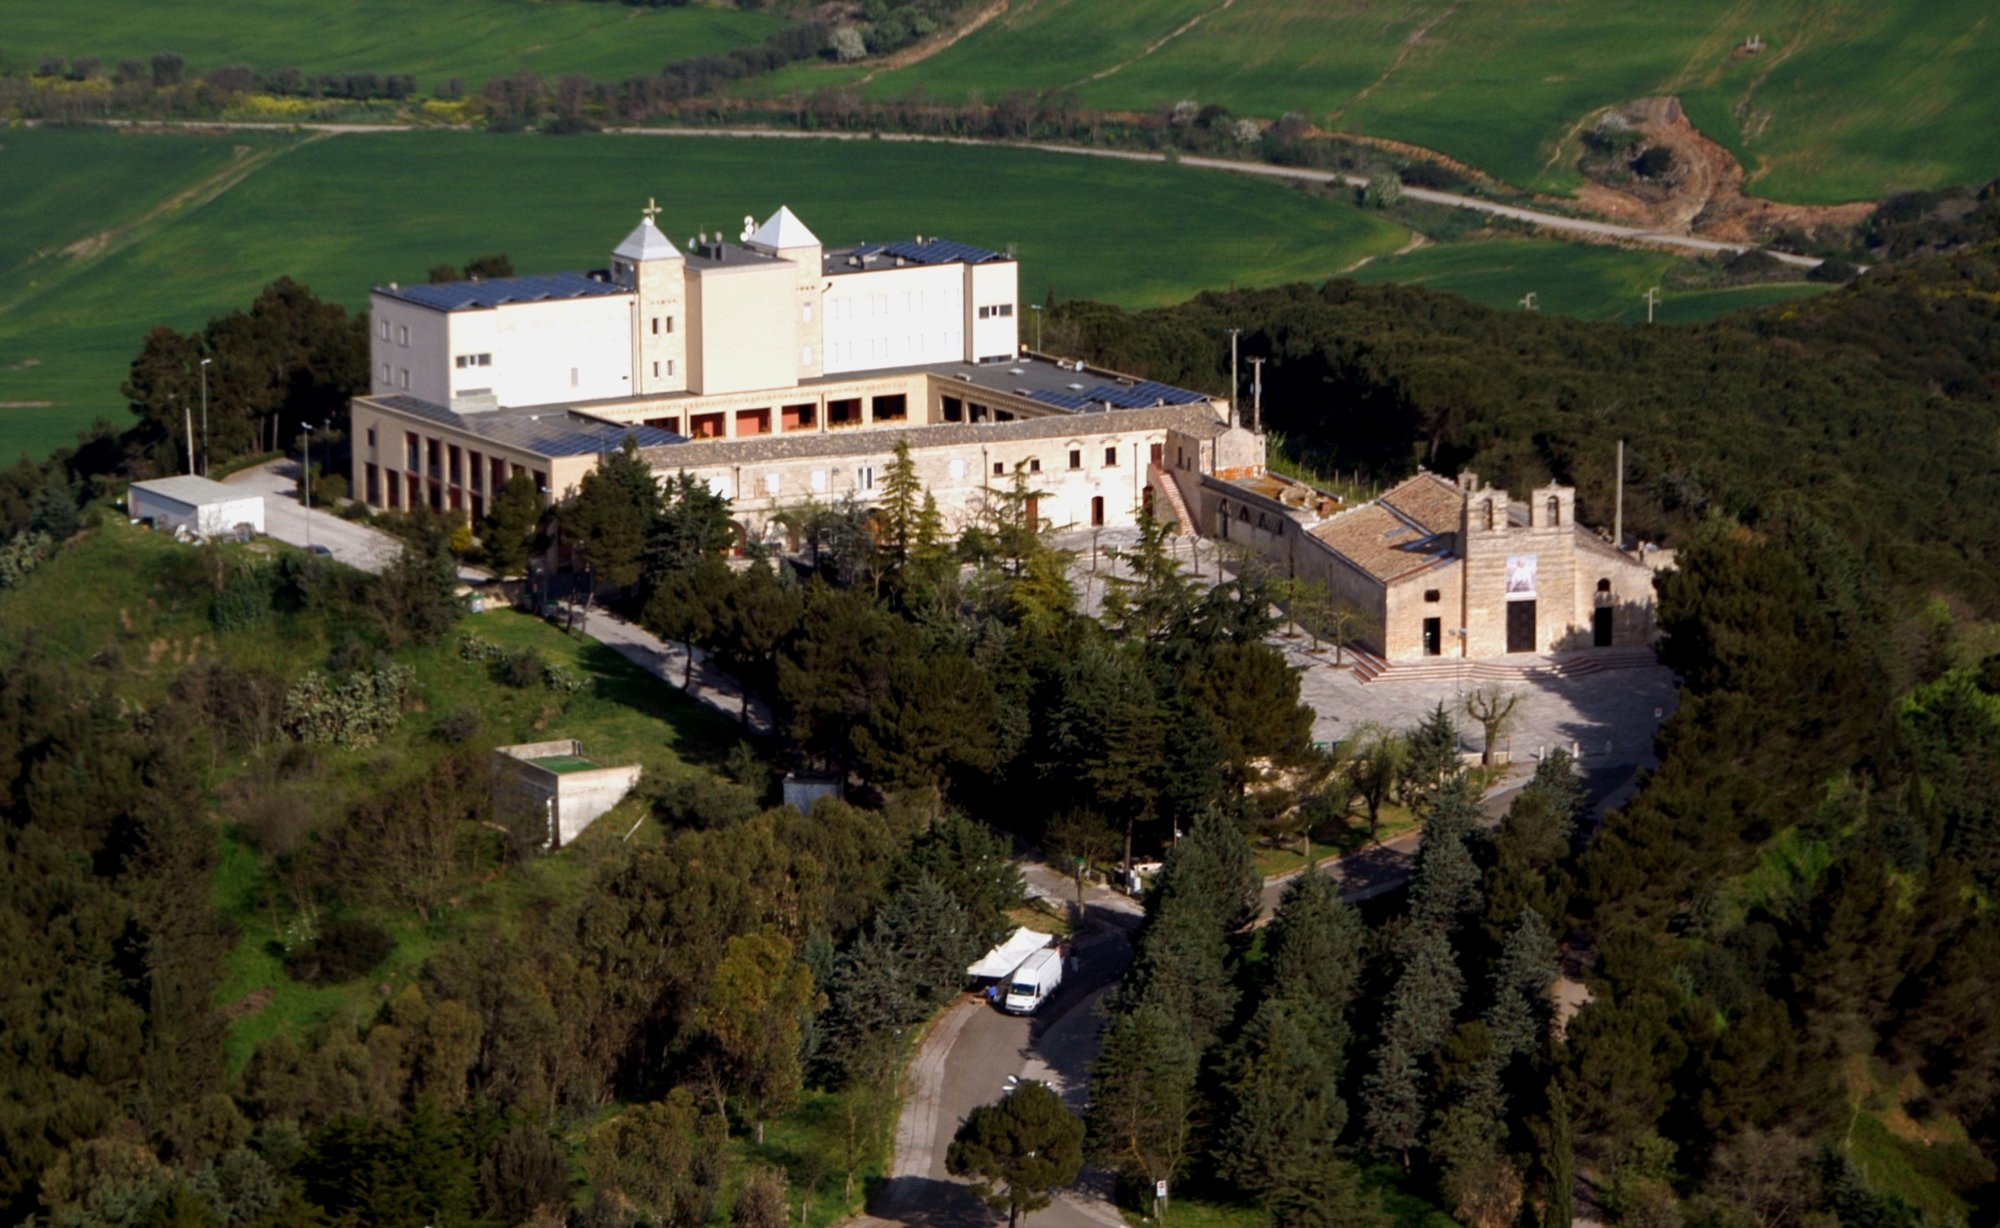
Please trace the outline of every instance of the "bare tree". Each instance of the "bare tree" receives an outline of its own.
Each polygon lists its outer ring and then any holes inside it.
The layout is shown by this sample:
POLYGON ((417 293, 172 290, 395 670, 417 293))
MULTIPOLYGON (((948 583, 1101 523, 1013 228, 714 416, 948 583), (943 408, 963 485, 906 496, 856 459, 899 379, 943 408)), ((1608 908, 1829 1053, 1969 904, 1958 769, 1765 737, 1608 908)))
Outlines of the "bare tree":
POLYGON ((1513 727, 1523 696, 1495 683, 1487 683, 1464 696, 1464 709, 1467 715, 1481 725, 1483 733, 1481 766, 1491 766, 1495 741, 1513 727))

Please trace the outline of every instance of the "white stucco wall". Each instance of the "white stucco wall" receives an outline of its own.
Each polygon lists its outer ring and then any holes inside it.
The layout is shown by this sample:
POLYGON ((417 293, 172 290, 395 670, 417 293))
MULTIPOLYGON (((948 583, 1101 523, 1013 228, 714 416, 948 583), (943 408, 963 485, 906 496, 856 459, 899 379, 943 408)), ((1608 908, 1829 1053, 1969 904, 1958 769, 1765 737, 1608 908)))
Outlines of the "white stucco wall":
POLYGON ((632 296, 621 294, 513 305, 450 313, 449 345, 439 358, 453 392, 489 388, 502 406, 551 404, 629 396, 632 392, 632 296), (457 355, 491 354, 492 366, 458 369, 457 355))
POLYGON ((830 279, 822 314, 823 372, 828 375, 916 364, 965 360, 965 265, 916 265, 839 274, 830 279))
POLYGON ((370 390, 373 395, 409 395, 435 403, 447 403, 451 394, 447 314, 377 293, 371 295, 370 328, 370 390))
POLYGON ((1011 260, 964 266, 968 284, 966 311, 970 342, 965 360, 974 362, 997 357, 1013 357, 1017 351, 1021 310, 1018 306, 1018 264, 1011 260), (983 307, 989 309, 988 317, 981 319, 978 310, 983 307), (998 309, 1007 308, 1004 316, 998 309))

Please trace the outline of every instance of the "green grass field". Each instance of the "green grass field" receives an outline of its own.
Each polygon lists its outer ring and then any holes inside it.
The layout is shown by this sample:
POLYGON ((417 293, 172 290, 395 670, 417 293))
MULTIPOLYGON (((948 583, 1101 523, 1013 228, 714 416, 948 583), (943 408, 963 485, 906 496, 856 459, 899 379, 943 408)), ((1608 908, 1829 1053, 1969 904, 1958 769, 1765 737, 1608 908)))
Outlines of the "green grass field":
POLYGON ((1519 308, 1525 295, 1534 292, 1538 311, 1587 319, 1642 323, 1647 315, 1643 296, 1650 286, 1664 287, 1654 317, 1660 323, 1694 323, 1732 311, 1815 295, 1829 288, 1821 283, 1791 282, 1716 289, 1675 289, 1666 283, 1669 272, 1685 258, 1663 253, 1533 239, 1500 239, 1430 247, 1372 262, 1351 274, 1356 280, 1371 283, 1407 283, 1456 294, 1500 308, 1519 308))
POLYGON ((457 76, 472 85, 522 68, 549 76, 578 72, 609 80, 656 72, 667 62, 757 42, 786 23, 779 15, 709 7, 651 8, 576 0, 348 0, 332 5, 299 0, 150 0, 142 5, 111 0, 71 0, 62 4, 11 4, 0 8, 0 44, 10 62, 33 64, 46 55, 101 57, 107 70, 122 58, 147 58, 160 50, 182 54, 194 71, 240 63, 262 71, 294 67, 308 74, 345 71, 416 75, 426 90, 457 76))
MULTIPOLYGON (((1135 307, 1176 301, 1205 288, 1317 279, 1401 245, 1407 233, 1392 222, 1291 189, 1220 173, 1017 151, 865 141, 550 137, 452 132, 411 132, 271 143, 267 161, 216 198, 153 218, 97 256, 50 256, 0 276, 0 456, 47 452, 98 416, 128 420, 118 388, 150 325, 196 328, 212 316, 247 305, 265 283, 289 274, 330 298, 364 309, 370 284, 421 279, 432 264, 505 251, 522 272, 602 266, 649 196, 663 203, 662 223, 678 241, 700 231, 735 233, 746 213, 761 217, 789 202, 827 243, 934 233, 1016 251, 1023 264, 1022 299, 1093 297, 1135 307)), ((15 250, 54 251, 135 216, 227 163, 239 139, 184 135, 125 137, 90 131, 6 131, 0 157, 51 184, 28 199, 0 193, 0 231, 15 250), (95 173, 132 156, 154 170, 95 173)))
MULTIPOLYGON (((937 56, 875 75, 865 88, 876 98, 901 97, 920 88, 934 98, 958 101, 977 90, 990 102, 1016 89, 1075 89, 1085 102, 1108 109, 1156 111, 1188 98, 1267 118, 1296 110, 1328 128, 1390 137, 1437 149, 1523 186, 1562 190, 1577 182, 1570 161, 1556 156, 1566 134, 1596 108, 1661 93, 1681 95, 1698 125, 1743 157, 1757 194, 1803 203, 1870 198, 1899 188, 1982 181, 2000 171, 1991 137, 2000 98, 1987 84, 2000 47, 2000 29, 1982 0, 1865 4, 1855 0, 1691 0, 1667 6, 1640 0, 1490 0, 1234 0, 1014 0, 1006 13, 937 56), (1755 34, 1768 44, 1759 55, 1732 58, 1731 51, 1755 34)), ((796 68, 774 78, 770 95, 855 79, 855 70, 796 68)))

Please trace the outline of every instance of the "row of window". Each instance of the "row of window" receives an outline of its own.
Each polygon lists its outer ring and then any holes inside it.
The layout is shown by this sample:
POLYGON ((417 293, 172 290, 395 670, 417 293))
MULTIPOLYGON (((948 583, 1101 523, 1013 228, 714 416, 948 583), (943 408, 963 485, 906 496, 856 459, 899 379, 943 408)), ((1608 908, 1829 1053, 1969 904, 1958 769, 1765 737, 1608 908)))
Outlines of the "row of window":
MULTIPOLYGON (((397 344, 405 348, 409 347, 409 326, 398 324, 395 329, 397 344)), ((385 318, 378 321, 377 326, 378 337, 385 342, 390 339, 390 322, 385 318)))
POLYGON ((1014 313, 1014 305, 1009 303, 990 306, 982 306, 977 309, 977 317, 980 319, 1012 317, 1014 313))
POLYGON ((455 366, 460 369, 465 369, 479 367, 490 367, 492 363, 492 355, 488 353, 479 353, 477 354, 464 354, 455 356, 455 366))
POLYGON ((410 387, 410 374, 408 368, 402 368, 395 370, 393 382, 391 364, 385 362, 381 365, 380 374, 380 382, 386 387, 391 385, 406 390, 410 387))

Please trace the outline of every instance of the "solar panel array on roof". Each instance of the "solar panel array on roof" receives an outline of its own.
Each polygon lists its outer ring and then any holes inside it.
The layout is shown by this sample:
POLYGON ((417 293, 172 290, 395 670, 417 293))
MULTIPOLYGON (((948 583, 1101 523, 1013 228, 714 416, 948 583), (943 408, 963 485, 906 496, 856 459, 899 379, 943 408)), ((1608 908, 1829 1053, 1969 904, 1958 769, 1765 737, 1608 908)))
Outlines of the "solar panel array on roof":
POLYGON ((532 425, 554 427, 533 446, 534 450, 551 457, 585 455, 618 450, 629 435, 640 448, 683 442, 682 436, 658 428, 643 426, 620 427, 612 424, 578 423, 573 421, 551 423, 546 421, 532 425))
POLYGON ((991 250, 954 241, 934 238, 923 242, 905 241, 889 245, 885 250, 890 255, 927 264, 938 264, 960 262, 975 264, 1001 259, 1000 254, 991 250))
POLYGON ((1080 395, 1088 401, 1105 403, 1118 408, 1139 408, 1165 404, 1191 404, 1207 399, 1201 394, 1151 381, 1142 381, 1133 385, 1099 384, 1080 395))
POLYGON ((865 258, 879 253, 921 264, 945 264, 959 262, 974 264, 1003 259, 1000 254, 991 250, 950 240, 932 238, 920 243, 910 239, 889 244, 861 244, 852 249, 855 255, 865 258))
POLYGON ((451 311, 497 307, 505 304, 567 299, 625 293, 624 287, 577 272, 562 273, 418 285, 409 285, 381 291, 407 301, 441 311, 451 311))
POLYGON ((1073 411, 1081 411, 1090 408, 1090 403, 1080 396, 1065 392, 1046 390, 1035 390, 1028 394, 1030 399, 1073 411))

